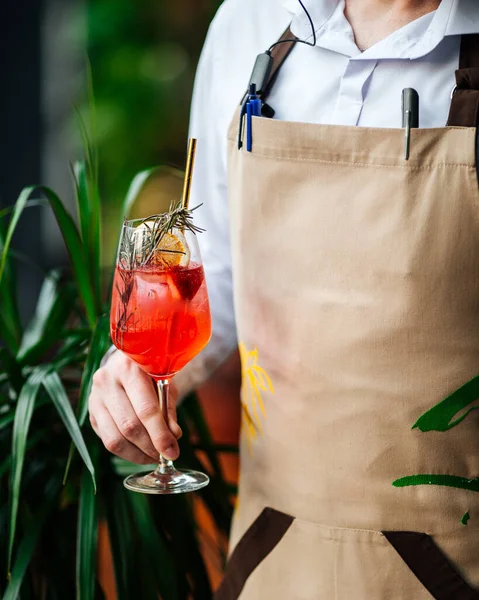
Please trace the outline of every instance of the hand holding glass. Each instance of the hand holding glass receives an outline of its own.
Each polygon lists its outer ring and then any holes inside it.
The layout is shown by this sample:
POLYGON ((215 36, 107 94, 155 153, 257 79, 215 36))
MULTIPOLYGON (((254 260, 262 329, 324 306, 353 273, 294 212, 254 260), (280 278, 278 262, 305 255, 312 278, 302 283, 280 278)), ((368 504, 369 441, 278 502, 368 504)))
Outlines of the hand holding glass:
MULTIPOLYGON (((157 382, 160 405, 164 419, 168 424, 168 394, 170 379, 205 347, 211 337, 211 319, 204 273, 197 241, 194 231, 188 228, 172 229, 158 236, 156 230, 160 219, 151 218, 147 220, 125 221, 122 231, 113 286, 111 313, 111 337, 115 346, 143 368, 157 382), (161 238, 159 248, 156 242, 161 238)), ((190 470, 177 470, 171 462, 160 455, 158 469, 146 475, 139 474, 129 476, 123 484, 132 491, 154 494, 169 494, 193 491, 208 485, 209 477, 203 473, 190 470)))

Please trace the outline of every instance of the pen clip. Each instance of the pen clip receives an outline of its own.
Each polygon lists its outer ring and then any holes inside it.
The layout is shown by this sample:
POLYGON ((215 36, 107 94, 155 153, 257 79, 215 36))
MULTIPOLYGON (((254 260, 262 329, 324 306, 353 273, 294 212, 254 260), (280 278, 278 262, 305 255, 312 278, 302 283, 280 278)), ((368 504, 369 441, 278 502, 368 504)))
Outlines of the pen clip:
POLYGON ((247 107, 246 109, 249 99, 249 94, 246 94, 243 100, 241 107, 239 119, 238 140, 238 150, 242 149, 243 143, 243 123, 244 117, 246 113, 247 107))
POLYGON ((261 116, 262 103, 256 91, 256 84, 250 84, 248 92, 245 96, 242 103, 240 112, 238 136, 238 150, 243 147, 244 118, 246 115, 246 125, 247 151, 252 152, 252 116, 261 116))
POLYGON ((404 152, 404 159, 409 161, 410 151, 411 133, 412 113, 410 110, 405 110, 405 129, 404 152))

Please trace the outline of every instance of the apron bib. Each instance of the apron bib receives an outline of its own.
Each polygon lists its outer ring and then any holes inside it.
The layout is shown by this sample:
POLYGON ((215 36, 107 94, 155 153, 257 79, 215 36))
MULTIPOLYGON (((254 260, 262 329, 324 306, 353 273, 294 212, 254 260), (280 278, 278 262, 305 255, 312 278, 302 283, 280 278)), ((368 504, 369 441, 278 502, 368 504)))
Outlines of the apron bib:
POLYGON ((475 154, 478 95, 471 84, 478 71, 464 64, 469 37, 465 39, 450 120, 452 127, 412 131, 410 160, 404 161, 404 130, 306 124, 253 118, 253 151, 238 150, 238 114, 233 120, 229 135, 229 192, 236 316, 243 374, 243 421, 239 498, 232 531, 232 553, 217 600, 269 600, 478 600, 479 581, 479 411, 472 412, 451 428, 450 423, 463 415, 456 401, 444 427, 444 406, 428 411, 479 373, 479 193, 475 154), (412 427, 426 412, 426 426, 412 427))

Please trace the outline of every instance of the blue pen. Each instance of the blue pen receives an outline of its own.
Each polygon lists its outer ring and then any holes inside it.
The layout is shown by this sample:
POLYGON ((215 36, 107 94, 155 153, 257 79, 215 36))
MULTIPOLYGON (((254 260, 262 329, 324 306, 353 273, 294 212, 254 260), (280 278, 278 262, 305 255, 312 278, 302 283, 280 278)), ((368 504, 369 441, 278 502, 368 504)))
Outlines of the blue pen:
POLYGON ((261 110, 262 104, 259 98, 256 93, 256 85, 251 83, 250 87, 248 99, 246 106, 246 148, 248 152, 252 152, 252 116, 261 116, 261 110))

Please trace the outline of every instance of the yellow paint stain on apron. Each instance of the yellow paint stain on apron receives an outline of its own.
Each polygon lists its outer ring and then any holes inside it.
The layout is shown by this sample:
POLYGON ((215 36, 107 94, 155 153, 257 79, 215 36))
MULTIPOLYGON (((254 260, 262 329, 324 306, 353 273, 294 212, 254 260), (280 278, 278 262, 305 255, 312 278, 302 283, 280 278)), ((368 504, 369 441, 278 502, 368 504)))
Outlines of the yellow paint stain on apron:
POLYGON ((239 343, 239 349, 241 361, 243 388, 247 391, 243 394, 242 407, 242 429, 246 436, 250 449, 252 448, 252 443, 262 431, 261 418, 266 418, 266 412, 262 394, 264 392, 274 394, 274 388, 271 380, 265 369, 258 364, 258 351, 256 347, 254 350, 248 351, 244 343, 239 343))

